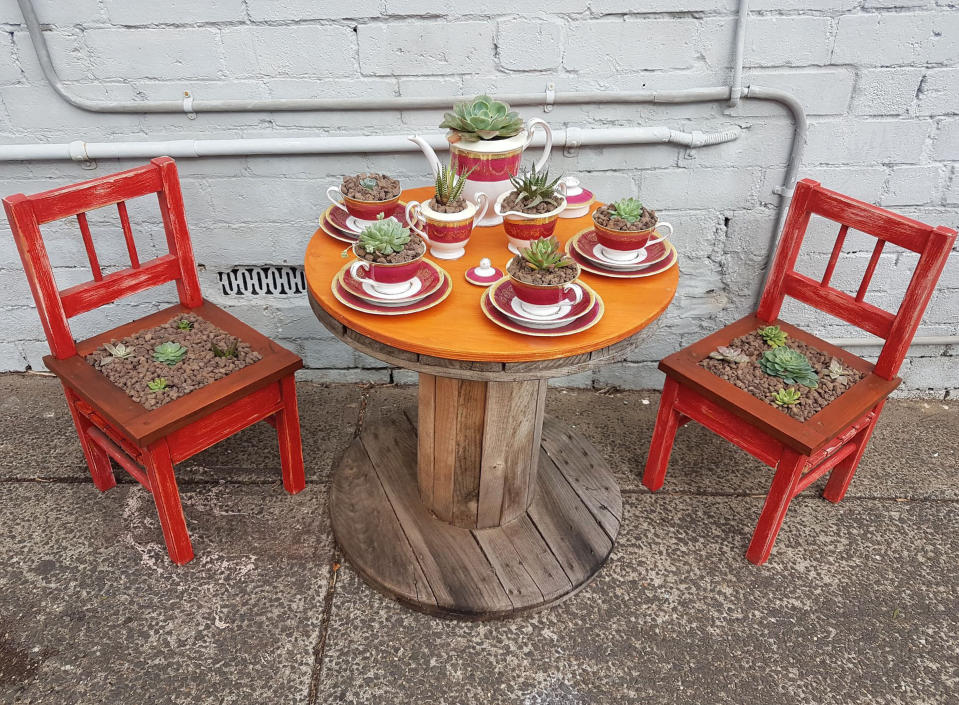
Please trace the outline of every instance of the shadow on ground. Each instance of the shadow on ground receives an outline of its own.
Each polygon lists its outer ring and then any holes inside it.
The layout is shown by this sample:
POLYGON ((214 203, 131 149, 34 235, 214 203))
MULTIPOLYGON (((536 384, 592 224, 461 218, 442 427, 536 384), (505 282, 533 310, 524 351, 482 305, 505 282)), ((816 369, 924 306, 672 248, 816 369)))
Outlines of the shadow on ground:
POLYGON ((693 423, 681 430, 663 491, 652 496, 639 482, 659 397, 654 393, 551 390, 547 411, 585 434, 609 461, 624 491, 625 519, 614 555, 593 584, 563 604, 528 617, 484 624, 447 622, 408 611, 371 590, 337 556, 327 520, 327 488, 331 469, 360 424, 373 424, 416 403, 412 388, 298 385, 309 486, 294 498, 281 490, 274 432, 263 423, 197 456, 177 470, 197 560, 179 569, 167 561, 150 495, 127 478, 106 494, 95 491, 88 477, 58 383, 45 377, 0 375, 0 703, 524 703, 951 703, 959 685, 959 413, 945 401, 891 401, 846 499, 837 507, 810 490, 794 502, 768 565, 757 569, 742 557, 771 476, 768 469, 693 423))

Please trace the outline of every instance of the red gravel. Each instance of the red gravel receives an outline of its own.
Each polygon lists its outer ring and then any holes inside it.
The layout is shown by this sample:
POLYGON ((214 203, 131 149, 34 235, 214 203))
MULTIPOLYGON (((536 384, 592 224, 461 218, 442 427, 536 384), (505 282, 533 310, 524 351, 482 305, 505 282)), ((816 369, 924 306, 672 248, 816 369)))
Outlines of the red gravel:
POLYGON ((150 410, 155 409, 261 359, 261 355, 244 342, 238 341, 236 357, 216 357, 211 349, 214 343, 221 349, 229 348, 236 339, 195 314, 185 314, 174 318, 163 324, 111 342, 133 348, 133 354, 125 359, 114 358, 105 347, 86 357, 86 361, 134 400, 150 410), (167 341, 175 342, 187 348, 187 352, 179 362, 172 366, 153 360, 153 351, 156 346, 167 341), (167 380, 168 388, 158 391, 149 390, 147 383, 161 377, 167 380), (178 330, 177 323, 182 320, 193 322, 193 328, 189 330, 178 330))
POLYGON ((756 330, 730 342, 727 346, 739 350, 751 360, 743 363, 734 363, 707 357, 699 363, 704 368, 765 402, 774 408, 801 421, 806 421, 846 391, 862 378, 862 372, 850 370, 845 378, 834 380, 826 372, 833 357, 792 338, 786 339, 787 346, 805 355, 819 376, 819 385, 815 390, 799 385, 786 385, 781 378, 768 375, 762 371, 757 361, 769 347, 756 330), (794 388, 801 392, 800 401, 793 406, 783 407, 773 403, 773 396, 778 390, 794 388))

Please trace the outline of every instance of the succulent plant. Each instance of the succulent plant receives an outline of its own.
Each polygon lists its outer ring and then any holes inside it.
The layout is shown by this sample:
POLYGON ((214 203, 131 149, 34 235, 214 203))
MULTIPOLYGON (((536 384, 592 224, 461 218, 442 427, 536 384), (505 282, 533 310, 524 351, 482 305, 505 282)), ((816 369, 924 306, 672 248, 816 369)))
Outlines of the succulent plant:
POLYGON ((134 347, 129 347, 121 343, 114 345, 110 343, 105 343, 104 347, 110 354, 110 356, 101 358, 100 361, 101 366, 104 365, 110 364, 118 359, 125 359, 130 357, 134 351, 134 347))
POLYGON ((377 182, 376 178, 370 177, 365 177, 359 181, 359 185, 363 188, 367 190, 372 191, 377 188, 377 182))
POLYGON ((236 358, 238 353, 238 339, 234 338, 228 346, 224 348, 220 348, 215 342, 211 344, 211 350, 215 357, 224 358, 236 358))
POLYGON ((458 102, 454 104, 452 112, 446 112, 439 127, 449 129, 452 136, 468 142, 516 136, 524 127, 522 119, 516 112, 511 111, 508 104, 493 99, 486 95, 479 95, 471 101, 458 102))
POLYGON ((637 222, 642 216, 644 208, 643 204, 637 199, 631 198, 624 198, 613 204, 610 213, 611 216, 620 218, 629 223, 637 222))
POLYGON ((744 354, 739 349, 726 346, 719 346, 716 351, 710 353, 709 357, 713 359, 735 363, 742 363, 749 362, 749 357, 744 354))
POLYGON ((168 383, 166 379, 161 377, 158 377, 151 381, 147 382, 147 387, 152 391, 159 391, 164 389, 168 387, 168 383))
POLYGON ((516 205, 532 208, 543 202, 556 204, 558 202, 556 186, 561 177, 556 178, 550 181, 548 169, 538 173, 534 164, 529 169, 515 176, 509 177, 514 190, 518 194, 516 205))
POLYGON ((552 236, 537 239, 530 242, 529 246, 522 249, 520 253, 528 267, 533 270, 549 270, 575 264, 563 251, 562 253, 558 240, 552 236))
POLYGON ((759 334, 770 347, 775 348, 785 346, 787 337, 787 334, 781 330, 779 326, 773 325, 771 326, 767 326, 759 330, 759 334))
POLYGON ((153 356, 154 360, 172 367, 182 360, 187 351, 187 348, 173 341, 167 341, 155 347, 153 356))
POLYGON ((194 326, 193 322, 187 319, 180 319, 176 325, 177 329, 182 330, 192 330, 194 326))
POLYGON ((765 351, 758 361, 763 372, 769 375, 781 378, 788 384, 799 384, 811 388, 818 388, 818 376, 805 356, 792 348, 782 346, 765 351))
POLYGON ((851 370, 843 366, 837 358, 832 358, 829 366, 824 372, 833 380, 837 380, 843 382, 845 382, 846 377, 851 373, 851 370))
POLYGON ((801 397, 801 393, 793 387, 788 389, 781 389, 773 395, 773 400, 776 405, 783 406, 791 406, 799 402, 801 397))
POLYGON ((358 240, 359 245, 367 252, 388 255, 403 251, 410 238, 410 232, 408 228, 402 227, 398 221, 392 217, 383 219, 383 214, 379 214, 377 222, 366 227, 360 234, 358 240))
POLYGON ((453 168, 449 165, 441 165, 436 177, 435 186, 435 194, 434 199, 438 204, 446 205, 455 201, 461 194, 466 184, 467 179, 476 167, 474 167, 461 174, 457 174, 453 168))

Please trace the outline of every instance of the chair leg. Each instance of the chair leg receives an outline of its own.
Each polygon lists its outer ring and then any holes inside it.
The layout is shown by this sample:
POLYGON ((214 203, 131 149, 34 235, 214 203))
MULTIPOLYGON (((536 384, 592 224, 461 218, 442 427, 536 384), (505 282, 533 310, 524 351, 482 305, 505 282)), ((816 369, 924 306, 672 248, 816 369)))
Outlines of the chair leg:
POLYGON ((295 494, 303 490, 305 486, 305 477, 297 402, 294 377, 291 373, 280 381, 283 409, 276 414, 276 424, 284 488, 291 494, 295 494))
POLYGON ((76 406, 77 397, 66 385, 64 389, 67 401, 79 438, 80 443, 94 484, 98 490, 103 491, 109 490, 117 484, 109 457, 103 449, 91 440, 87 434, 87 430, 92 424, 86 417, 79 412, 76 406))
POLYGON ((747 559, 758 565, 765 563, 769 556, 786 514, 789 505, 796 491, 796 487, 809 458, 787 448, 781 457, 770 489, 768 493, 755 531, 746 553, 747 559))
POLYGON ((165 440, 161 440, 149 448, 144 455, 148 477, 169 556, 174 563, 182 565, 193 559, 194 554, 187 529, 176 482, 169 448, 165 440))
POLYGON ((655 426, 646 463, 643 479, 643 484, 649 489, 654 492, 661 488, 663 484, 675 436, 679 426, 681 414, 675 410, 675 403, 678 395, 679 385, 674 379, 667 377, 664 385, 655 426))
POLYGON ((823 491, 823 497, 831 502, 836 503, 842 500, 849 486, 863 454, 870 439, 885 402, 884 400, 874 408, 874 416, 870 424, 860 431, 852 441, 858 445, 856 451, 835 466, 832 470, 826 486, 823 491))

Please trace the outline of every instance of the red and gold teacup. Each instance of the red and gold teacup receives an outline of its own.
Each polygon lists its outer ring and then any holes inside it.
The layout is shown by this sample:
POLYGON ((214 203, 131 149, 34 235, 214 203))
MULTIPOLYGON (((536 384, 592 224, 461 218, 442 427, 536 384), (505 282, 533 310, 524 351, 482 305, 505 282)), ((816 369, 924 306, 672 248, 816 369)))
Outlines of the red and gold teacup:
POLYGON ((356 250, 357 245, 353 245, 353 252, 358 258, 350 267, 350 274, 357 280, 370 282, 373 292, 387 297, 401 295, 409 290, 416 276, 425 252, 413 260, 401 263, 376 263, 360 258, 356 250))
POLYGON ((347 225, 359 231, 376 221, 381 215, 385 218, 391 217, 400 198, 399 194, 391 199, 376 201, 358 200, 343 194, 339 186, 330 186, 326 193, 329 200, 338 208, 347 212, 352 218, 347 220, 347 225), (337 200, 336 196, 339 196, 341 200, 337 200))
POLYGON ((488 208, 488 199, 485 193, 477 192, 476 197, 477 203, 467 201, 467 209, 454 213, 444 213, 431 209, 432 200, 422 203, 413 200, 406 205, 406 219, 412 229, 428 241, 431 255, 437 258, 450 260, 462 257, 465 253, 465 246, 471 235, 475 222, 483 218, 488 208))
POLYGON ((518 254, 520 250, 528 247, 531 241, 552 236, 560 213, 565 209, 567 204, 565 196, 560 195, 559 205, 552 211, 540 214, 529 214, 518 211, 504 210, 503 202, 510 192, 502 193, 494 205, 494 212, 498 215, 503 217, 503 223, 509 243, 508 248, 511 252, 518 254))
POLYGON ((520 280, 511 274, 507 274, 516 296, 520 300, 521 308, 533 318, 548 316, 555 313, 562 305, 567 304, 574 305, 583 299, 584 291, 576 282, 580 272, 579 265, 573 263, 576 270, 576 277, 570 282, 563 284, 540 285, 528 283, 520 280))
POLYGON ((623 231, 611 229, 596 222, 594 214, 593 221, 597 239, 602 247, 601 254, 613 261, 626 261, 634 259, 639 252, 649 245, 656 244, 669 238, 673 232, 671 224, 664 222, 658 222, 654 227, 640 231, 623 231), (658 230, 667 230, 666 235, 658 234, 658 230))

